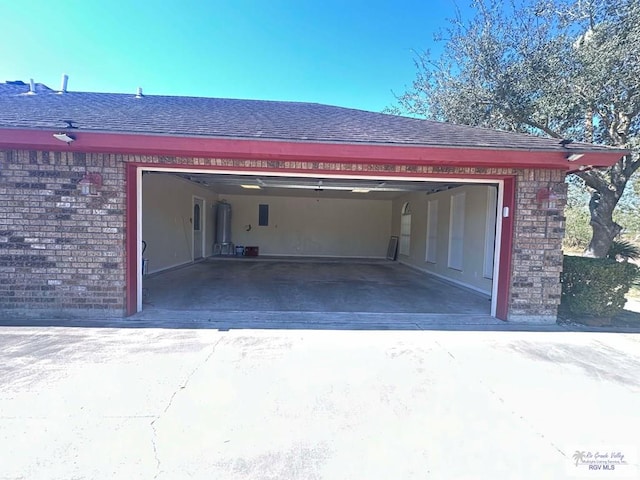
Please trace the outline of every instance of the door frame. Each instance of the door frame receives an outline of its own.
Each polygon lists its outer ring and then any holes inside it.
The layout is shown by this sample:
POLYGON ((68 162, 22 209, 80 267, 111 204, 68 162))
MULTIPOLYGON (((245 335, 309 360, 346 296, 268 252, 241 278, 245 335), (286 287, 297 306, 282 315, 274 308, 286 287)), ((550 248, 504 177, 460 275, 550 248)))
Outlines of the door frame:
POLYGON ((192 249, 191 253, 192 261, 193 262, 206 256, 206 213, 206 199, 202 197, 196 195, 192 195, 192 205, 191 209, 193 215, 196 203, 196 200, 200 200, 201 204, 200 215, 200 230, 202 239, 201 244, 202 257, 195 258, 196 244, 196 237, 194 228, 195 224, 195 218, 193 218, 191 231, 192 235, 192 249))
POLYGON ((142 171, 233 174, 254 175, 313 177, 320 175, 329 177, 346 179, 353 178, 382 180, 386 179, 415 181, 422 178, 425 182, 431 181, 456 182, 468 184, 481 183, 493 183, 498 185, 498 213, 496 223, 496 235, 494 251, 494 273, 492 282, 491 315, 502 320, 508 320, 514 227, 515 203, 515 176, 503 175, 494 176, 488 175, 481 175, 468 178, 452 175, 425 176, 421 174, 384 175, 375 175, 370 172, 362 174, 327 172, 323 171, 308 173, 293 169, 284 169, 280 170, 247 168, 208 168, 185 166, 165 166, 136 163, 128 163, 126 169, 126 206, 127 210, 126 223, 127 227, 126 246, 126 316, 142 311, 142 245, 139 240, 142 236, 142 171))

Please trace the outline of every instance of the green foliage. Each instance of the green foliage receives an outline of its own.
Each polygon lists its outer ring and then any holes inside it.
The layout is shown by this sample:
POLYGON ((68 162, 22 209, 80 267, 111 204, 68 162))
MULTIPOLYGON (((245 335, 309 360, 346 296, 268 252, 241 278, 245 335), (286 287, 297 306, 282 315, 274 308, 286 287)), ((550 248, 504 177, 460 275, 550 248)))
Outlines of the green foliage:
POLYGON ((607 258, 618 261, 623 261, 636 260, 640 259, 640 247, 628 241, 622 240, 615 240, 612 244, 607 254, 607 258))
POLYGON ((636 242, 640 242, 640 180, 637 173, 629 179, 628 185, 618 204, 613 216, 614 220, 623 227, 622 233, 625 238, 630 239, 636 242))
POLYGON ((563 241, 563 249, 571 251, 584 251, 587 247, 591 238, 591 229, 589 223, 590 215, 587 206, 567 206, 565 209, 565 235, 563 241))
MULTIPOLYGON (((613 219, 614 209, 623 196, 627 184, 640 165, 640 0, 474 0, 470 3, 475 13, 468 19, 458 16, 450 20, 449 28, 441 34, 444 46, 442 55, 434 59, 427 51, 416 58, 417 75, 410 89, 398 97, 398 105, 390 110, 455 123, 529 133, 622 147, 632 151, 607 170, 587 169, 577 173, 592 194, 589 224, 593 230, 593 237, 589 244, 590 255, 605 256, 609 245, 622 229, 613 219)), ((630 213, 623 221, 635 218, 630 213)))
POLYGON ((565 256, 563 266, 561 311, 576 317, 594 317, 611 318, 622 311, 626 302, 625 296, 634 282, 640 276, 640 269, 634 264, 623 262, 619 262, 609 259, 580 257, 576 256, 565 256))
POLYGON ((574 175, 569 175, 566 180, 568 187, 567 202, 564 213, 565 217, 565 235, 563 241, 563 247, 565 251, 579 251, 583 252, 587 247, 591 238, 590 216, 588 206, 589 198, 589 194, 582 179, 574 175))
POLYGON ((640 210, 634 210, 636 211, 620 208, 614 212, 614 220, 618 223, 623 226, 622 237, 632 240, 636 242, 640 241, 640 210))
POLYGON ((620 0, 614 4, 607 0, 507 0, 475 0, 470 3, 475 14, 468 20, 458 16, 450 20, 449 27, 438 36, 444 43, 443 55, 434 59, 427 51, 415 58, 417 73, 410 89, 398 97, 398 105, 395 110, 443 121, 547 135, 555 137, 636 148, 634 140, 640 131, 640 89, 637 84, 640 73, 640 3, 636 0, 620 0))
POLYGON ((568 186, 567 197, 567 207, 582 207, 587 208, 590 196, 588 189, 581 178, 575 175, 568 175, 565 180, 568 186))
MULTIPOLYGON (((566 225, 566 231, 563 241, 564 251, 584 251, 587 247, 591 238, 590 215, 588 206, 589 202, 589 189, 580 178, 574 175, 567 176, 568 191, 567 202, 565 209, 566 225)), ((634 190, 639 183, 636 175, 628 182, 631 188, 627 188, 619 202, 613 216, 614 221, 623 226, 622 232, 616 241, 625 241, 640 244, 640 199, 634 190)))

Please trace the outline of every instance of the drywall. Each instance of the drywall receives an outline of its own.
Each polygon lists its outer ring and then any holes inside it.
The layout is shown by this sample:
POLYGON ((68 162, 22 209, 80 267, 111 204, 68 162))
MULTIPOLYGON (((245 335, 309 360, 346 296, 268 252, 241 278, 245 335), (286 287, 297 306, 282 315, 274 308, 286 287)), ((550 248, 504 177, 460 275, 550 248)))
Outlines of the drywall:
POLYGON ((402 208, 405 202, 409 202, 412 217, 411 224, 410 255, 399 255, 399 261, 467 286, 487 294, 491 294, 492 280, 483 276, 487 209, 487 201, 490 186, 482 185, 467 185, 442 192, 426 195, 422 193, 414 193, 405 195, 393 201, 393 235, 399 235, 402 208), (451 202, 452 195, 464 192, 464 232, 462 270, 454 269, 448 266, 451 202), (438 199, 438 217, 436 239, 436 259, 434 263, 426 261, 427 235, 427 220, 428 200, 438 199))
POLYGON ((142 181, 142 240, 146 241, 147 247, 144 256, 148 261, 148 273, 152 273, 193 261, 193 234, 192 227, 193 205, 193 195, 205 199, 203 219, 204 223, 204 256, 211 256, 214 234, 214 208, 217 201, 217 194, 194 183, 171 174, 161 173, 145 172, 142 181))
POLYGON ((223 198, 232 205, 232 240, 236 245, 249 246, 258 246, 261 255, 323 256, 352 257, 385 257, 390 234, 391 224, 392 202, 388 200, 370 200, 350 199, 228 195, 223 198), (267 226, 258 226, 259 205, 269 205, 269 222, 267 226))

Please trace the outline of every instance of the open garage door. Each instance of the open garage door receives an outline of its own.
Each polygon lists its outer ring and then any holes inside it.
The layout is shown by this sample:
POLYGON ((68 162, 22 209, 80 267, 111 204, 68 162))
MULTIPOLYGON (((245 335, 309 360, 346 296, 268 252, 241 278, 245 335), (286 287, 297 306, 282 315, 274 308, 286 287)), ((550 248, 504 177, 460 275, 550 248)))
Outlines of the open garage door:
POLYGON ((353 312, 371 310, 415 313, 468 313, 498 315, 501 226, 504 186, 501 179, 429 178, 342 175, 284 174, 276 172, 226 172, 173 168, 138 171, 138 237, 146 242, 144 277, 139 271, 136 293, 137 311, 152 304, 154 308, 243 310, 330 311, 353 312), (200 199, 203 218, 199 222, 204 261, 194 265, 194 198, 200 199), (227 237, 220 240, 218 205, 224 204, 230 209, 227 237), (389 258, 390 242, 398 245, 389 258))

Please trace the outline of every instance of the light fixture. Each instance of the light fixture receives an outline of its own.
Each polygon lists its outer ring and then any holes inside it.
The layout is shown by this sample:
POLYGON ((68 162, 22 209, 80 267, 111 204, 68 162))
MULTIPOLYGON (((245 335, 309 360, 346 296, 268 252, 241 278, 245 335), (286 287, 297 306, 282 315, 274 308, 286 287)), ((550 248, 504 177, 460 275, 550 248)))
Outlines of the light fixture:
POLYGON ((241 184, 240 186, 243 188, 248 189, 260 189, 262 188, 258 185, 241 184))
POLYGON ((66 133, 55 133, 57 134, 53 134, 53 137, 60 141, 67 143, 67 145, 71 144, 75 139, 73 136, 66 133))
POLYGON ((546 203, 547 209, 551 209, 555 208, 556 202, 559 198, 557 194, 553 190, 549 188, 540 188, 536 194, 536 200, 539 207, 546 203))
POLYGON ((583 157, 585 155, 582 153, 575 153, 568 155, 566 158, 570 161, 576 161, 583 157))
POLYGON ((101 174, 97 173, 88 173, 83 176, 83 178, 78 182, 78 186, 82 195, 87 196, 98 196, 101 188, 103 184, 103 179, 101 174))
POLYGON ((362 188, 355 188, 351 190, 354 193, 369 193, 370 191, 370 189, 362 188))

